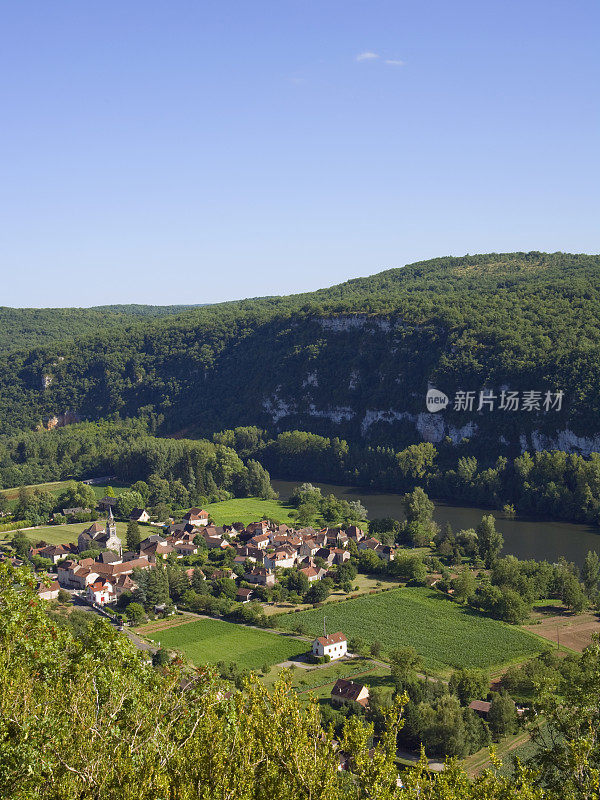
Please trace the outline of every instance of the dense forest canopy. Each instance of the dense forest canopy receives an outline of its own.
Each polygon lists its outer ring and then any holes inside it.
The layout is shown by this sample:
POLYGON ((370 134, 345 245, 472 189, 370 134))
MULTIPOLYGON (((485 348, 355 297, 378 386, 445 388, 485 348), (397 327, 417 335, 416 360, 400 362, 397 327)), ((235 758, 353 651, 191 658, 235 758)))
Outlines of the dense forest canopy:
POLYGON ((149 479, 160 482, 176 482, 185 488, 185 500, 191 504, 224 499, 234 496, 267 496, 271 493, 269 476, 260 465, 250 459, 247 464, 229 447, 202 439, 190 441, 149 436, 143 421, 120 422, 84 423, 52 431, 26 432, 0 440, 0 488, 33 484, 71 478, 82 478, 115 474, 128 483, 149 479))
POLYGON ((129 304, 101 306, 89 308, 22 308, 0 307, 0 352, 34 347, 90 334, 106 329, 122 329, 140 320, 163 317, 178 314, 193 307, 188 305, 160 306, 129 304))
POLYGON ((597 368, 600 354, 600 256, 532 252, 443 258, 391 270, 304 295, 262 298, 207 306, 160 319, 144 319, 126 328, 99 328, 95 335, 76 336, 70 341, 15 351, 0 357, 0 423, 2 432, 37 426, 67 411, 82 419, 146 415, 159 433, 207 435, 224 428, 253 424, 276 432, 295 427, 327 436, 338 435, 351 442, 405 446, 424 439, 438 444, 448 439, 455 445, 467 439, 474 454, 515 455, 523 449, 596 450, 600 444, 600 381, 597 368), (459 390, 565 391, 563 407, 548 413, 541 409, 515 414, 448 410, 438 415, 425 413, 424 396, 430 384, 451 395, 459 390))

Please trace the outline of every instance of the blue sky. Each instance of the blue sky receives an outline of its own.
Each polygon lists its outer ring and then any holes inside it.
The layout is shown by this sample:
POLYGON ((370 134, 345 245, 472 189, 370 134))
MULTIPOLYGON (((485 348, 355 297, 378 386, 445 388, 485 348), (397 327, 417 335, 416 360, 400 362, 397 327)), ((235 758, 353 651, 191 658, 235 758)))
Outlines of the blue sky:
POLYGON ((118 0, 25 0, 0 4, 0 268, 3 278, 2 306, 83 306, 108 303, 196 303, 309 290, 423 259, 451 254, 521 250, 600 252, 600 99, 600 7, 597 0, 431 1, 276 0, 269 2, 118 0))

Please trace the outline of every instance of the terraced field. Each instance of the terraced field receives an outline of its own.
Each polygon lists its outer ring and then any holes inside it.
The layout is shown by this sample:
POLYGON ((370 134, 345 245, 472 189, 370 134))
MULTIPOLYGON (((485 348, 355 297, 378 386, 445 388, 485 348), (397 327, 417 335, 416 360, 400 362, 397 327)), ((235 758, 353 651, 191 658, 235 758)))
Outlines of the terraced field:
POLYGON ((328 631, 341 630, 349 637, 359 636, 369 643, 380 641, 384 655, 397 647, 412 646, 421 654, 428 669, 443 673, 453 668, 467 667, 491 669, 535 655, 548 649, 550 645, 541 638, 519 628, 482 616, 463 607, 438 592, 429 589, 410 587, 361 597, 343 602, 329 604, 319 609, 282 615, 277 620, 278 627, 292 630, 301 622, 310 635, 317 635, 322 631, 324 614, 328 631))

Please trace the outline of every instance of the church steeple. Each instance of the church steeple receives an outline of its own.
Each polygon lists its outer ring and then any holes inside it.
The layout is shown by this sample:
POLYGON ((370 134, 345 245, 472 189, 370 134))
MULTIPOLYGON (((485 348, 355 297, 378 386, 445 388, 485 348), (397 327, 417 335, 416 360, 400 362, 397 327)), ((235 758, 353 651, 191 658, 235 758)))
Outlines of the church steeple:
POLYGON ((117 534, 117 529, 112 510, 110 506, 106 523, 105 535, 102 537, 106 548, 112 550, 120 555, 122 554, 122 544, 117 534))
POLYGON ((113 514, 112 509, 112 505, 109 509, 106 526, 106 531, 107 535, 112 536, 116 536, 116 525, 113 514))

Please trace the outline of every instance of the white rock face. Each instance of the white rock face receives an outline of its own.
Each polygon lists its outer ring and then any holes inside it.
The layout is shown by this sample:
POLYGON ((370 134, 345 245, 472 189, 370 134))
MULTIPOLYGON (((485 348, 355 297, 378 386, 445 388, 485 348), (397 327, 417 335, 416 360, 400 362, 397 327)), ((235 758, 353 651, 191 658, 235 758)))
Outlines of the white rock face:
POLYGON ((287 403, 275 395, 273 398, 268 398, 263 401, 263 407, 268 414, 270 414, 274 424, 275 424, 281 419, 296 413, 297 409, 296 404, 287 403))
POLYGON ((407 420, 413 424, 424 441, 439 444, 447 435, 455 445, 459 444, 463 438, 470 438, 477 433, 477 425, 473 422, 469 422, 461 427, 449 426, 444 417, 438 414, 423 412, 416 415, 409 412, 399 412, 392 409, 385 410, 368 410, 361 423, 361 431, 364 436, 373 424, 380 422, 392 423, 396 421, 407 420))
POLYGON ((535 430, 531 432, 531 446, 533 450, 558 450, 571 453, 580 453, 588 457, 593 452, 600 452, 600 434, 590 437, 580 437, 568 428, 562 431, 558 431, 554 437, 550 437, 535 430))
POLYGON ((443 417, 429 412, 421 412, 416 419, 416 428, 424 441, 432 443, 438 443, 442 441, 445 435, 446 425, 443 417))
POLYGON ((314 404, 311 403, 309 407, 308 414, 314 417, 329 419, 333 422, 338 423, 350 420, 356 416, 356 413, 349 407, 330 407, 326 409, 317 409, 314 404))
POLYGON ((382 422, 393 423, 391 422, 407 419, 414 423, 416 420, 416 416, 408 412, 398 412, 391 409, 386 410, 367 410, 361 424, 361 431, 364 436, 373 423, 382 422))

